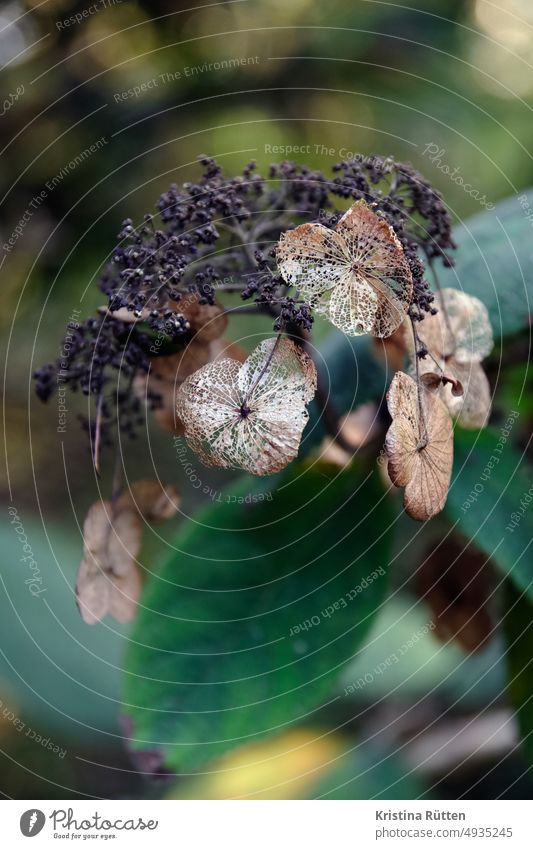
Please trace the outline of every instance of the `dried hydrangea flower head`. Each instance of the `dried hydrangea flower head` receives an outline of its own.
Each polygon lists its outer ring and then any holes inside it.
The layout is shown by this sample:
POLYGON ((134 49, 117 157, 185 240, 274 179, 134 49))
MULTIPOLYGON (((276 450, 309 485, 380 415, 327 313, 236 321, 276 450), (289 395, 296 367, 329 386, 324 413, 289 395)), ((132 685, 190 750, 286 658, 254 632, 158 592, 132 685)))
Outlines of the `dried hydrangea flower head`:
MULTIPOLYGON (((489 384, 480 362, 491 352, 493 345, 493 334, 486 308, 480 300, 456 289, 447 288, 440 291, 435 298, 435 306, 438 311, 435 315, 427 315, 417 328, 419 341, 428 354, 419 360, 419 371, 424 374, 432 373, 439 369, 448 377, 461 383, 463 388, 462 396, 453 393, 451 384, 441 386, 438 393, 450 412, 464 428, 480 428, 487 424, 491 408, 491 394, 489 384)), ((411 342, 411 352, 414 357, 414 350, 411 342)))
POLYGON ((243 469, 255 475, 267 475, 281 470, 296 457, 303 429, 308 419, 306 407, 316 392, 316 371, 313 361, 300 347, 286 337, 264 340, 251 354, 242 365, 234 359, 226 358, 205 366, 186 379, 178 393, 177 412, 184 425, 186 438, 193 449, 206 465, 243 469))
POLYGON ((141 546, 143 518, 148 521, 158 521, 168 519, 175 515, 179 506, 177 491, 171 485, 164 488, 156 481, 139 481, 114 501, 100 501, 92 505, 85 519, 83 531, 83 558, 78 571, 76 590, 77 603, 82 617, 87 624, 94 624, 108 614, 121 623, 126 623, 134 617, 142 586, 141 578, 136 559, 141 546))
POLYGON ((368 333, 381 338, 390 336, 402 323, 411 302, 413 288, 412 275, 402 247, 391 226, 384 220, 376 215, 364 201, 358 201, 342 217, 333 231, 319 223, 306 223, 284 233, 278 245, 277 260, 280 272, 286 282, 294 286, 317 312, 325 316, 338 328, 349 335, 368 333))
POLYGON ((394 485, 405 488, 404 505, 406 512, 414 519, 424 521, 439 513, 445 504, 450 483, 453 458, 453 430, 450 414, 437 395, 422 385, 418 388, 415 381, 403 372, 397 372, 387 393, 387 402, 392 421, 386 436, 385 446, 388 458, 388 473, 394 485))

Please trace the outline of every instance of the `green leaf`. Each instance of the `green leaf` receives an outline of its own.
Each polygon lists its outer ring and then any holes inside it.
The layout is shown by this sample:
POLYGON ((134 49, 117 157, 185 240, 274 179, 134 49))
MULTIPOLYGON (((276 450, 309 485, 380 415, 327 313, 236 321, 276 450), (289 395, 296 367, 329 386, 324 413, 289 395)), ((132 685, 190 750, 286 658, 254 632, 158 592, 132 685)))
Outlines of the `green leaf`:
POLYGON ((452 481, 445 509, 446 514, 454 523, 456 529, 475 542, 476 546, 485 552, 502 572, 510 577, 521 590, 527 590, 533 599, 533 565, 529 547, 533 534, 533 504, 529 508, 527 501, 532 479, 531 470, 521 454, 510 442, 514 418, 510 417, 501 429, 488 428, 480 432, 455 429, 455 457, 452 481))
POLYGON ((175 543, 175 554, 148 583, 126 663, 125 710, 132 722, 134 749, 161 749, 166 765, 192 771, 233 748, 284 730, 292 723, 313 718, 313 711, 337 696, 333 687, 343 665, 356 654, 386 593, 390 514, 377 473, 352 467, 341 472, 326 466, 295 464, 278 482, 274 492, 249 491, 247 481, 238 483, 196 522, 190 522, 175 543))
POLYGON ((506 614, 504 620, 504 629, 507 646, 508 692, 511 703, 515 710, 525 752, 530 762, 533 763, 533 691, 531 685, 533 673, 533 607, 526 594, 519 593, 511 582, 507 582, 507 597, 506 614))
POLYGON ((462 226, 453 230, 458 249, 454 254, 455 267, 438 271, 441 285, 463 289, 467 293, 477 297, 487 306, 496 339, 512 334, 529 325, 530 304, 533 298, 533 224, 528 215, 533 215, 533 189, 520 195, 511 197, 500 203, 492 210, 485 211, 471 218, 462 226))

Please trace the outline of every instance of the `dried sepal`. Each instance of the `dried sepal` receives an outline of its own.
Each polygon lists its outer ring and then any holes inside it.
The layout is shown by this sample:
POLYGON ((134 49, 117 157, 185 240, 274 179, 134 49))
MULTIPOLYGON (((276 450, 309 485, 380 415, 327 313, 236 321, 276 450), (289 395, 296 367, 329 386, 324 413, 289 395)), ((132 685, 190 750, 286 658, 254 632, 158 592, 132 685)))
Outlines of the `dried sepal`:
POLYGON ((491 565, 485 556, 470 543, 466 544, 451 535, 433 544, 426 553, 416 575, 416 583, 419 594, 428 604, 432 611, 435 624, 435 634, 444 642, 455 641, 467 652, 476 652, 484 648, 493 631, 490 609, 491 565))
POLYGON ((147 522, 155 522, 170 519, 179 511, 180 499, 176 487, 172 485, 162 486, 158 480, 142 480, 134 483, 117 498, 115 511, 120 512, 124 510, 137 511, 147 522))
POLYGON ((437 396, 422 385, 419 392, 416 382, 403 372, 397 372, 387 394, 388 407, 393 421, 386 435, 385 446, 388 459, 388 473, 394 485, 405 488, 404 505, 406 512, 414 519, 424 521, 439 513, 445 504, 451 477, 453 454, 453 431, 451 418, 446 408, 437 396))
POLYGON ((297 454, 303 429, 308 419, 306 407, 316 391, 316 370, 311 358, 289 339, 280 337, 264 341, 254 350, 242 365, 234 359, 225 358, 205 366, 186 379, 178 392, 177 413, 184 425, 186 438, 193 449, 205 464, 229 468, 241 468, 255 475, 271 474, 285 467, 297 454))
POLYGON ((427 385, 430 381, 436 388, 440 398, 452 415, 462 427, 473 429, 481 428, 486 426, 490 417, 491 407, 491 393, 489 383, 482 366, 478 363, 459 363, 451 356, 447 361, 441 360, 434 361, 429 356, 420 360, 418 366, 422 381, 427 385), (439 368, 444 370, 440 372, 435 372, 439 368))
POLYGON ((464 387, 462 396, 455 397, 453 391, 448 387, 443 387, 441 397, 451 414, 457 418, 457 422, 464 428, 473 429, 483 428, 487 425, 490 417, 492 400, 489 382, 481 365, 475 362, 469 363, 460 363, 452 359, 447 363, 447 371, 464 387))
POLYGON ((349 335, 368 333, 380 338, 388 337, 400 326, 411 302, 413 288, 412 275, 402 247, 391 226, 372 211, 364 201, 358 201, 341 218, 334 231, 319 224, 304 224, 283 234, 277 248, 278 267, 283 278, 298 289, 302 297, 310 302, 317 312, 324 315, 337 327, 349 335))
POLYGON ((157 356, 152 359, 150 373, 136 375, 133 384, 133 390, 137 397, 148 406, 155 406, 154 417, 161 430, 181 434, 185 431, 176 413, 176 397, 178 389, 186 378, 204 365, 223 356, 230 356, 242 362, 246 357, 244 350, 233 343, 217 339, 207 343, 195 339, 184 350, 168 356, 157 356))
POLYGON ((436 294, 434 304, 438 312, 434 315, 427 315, 417 328, 418 336, 425 347, 437 358, 448 360, 451 356, 459 363, 480 362, 491 353, 493 346, 493 335, 486 306, 478 299, 454 288, 445 288, 436 294))
POLYGON ((171 518, 179 509, 179 499, 176 489, 171 486, 162 487, 159 482, 146 480, 135 483, 114 501, 100 501, 91 506, 85 520, 83 530, 83 557, 77 574, 76 593, 78 606, 83 619, 87 624, 94 624, 108 614, 121 623, 133 620, 141 592, 142 584, 137 558, 141 545, 143 520, 156 521, 171 518))
POLYGON ((464 388, 462 383, 456 378, 443 372, 426 372, 421 375, 421 382, 428 390, 437 392, 441 387, 450 386, 451 394, 455 398, 464 396, 464 388))
POLYGON ((134 617, 141 590, 141 578, 135 561, 141 545, 142 525, 140 516, 132 510, 123 510, 116 514, 111 502, 104 501, 93 504, 85 519, 83 531, 84 547, 83 558, 78 572, 76 588, 77 603, 83 619, 87 624, 94 624, 108 614, 121 623, 126 623, 134 617))

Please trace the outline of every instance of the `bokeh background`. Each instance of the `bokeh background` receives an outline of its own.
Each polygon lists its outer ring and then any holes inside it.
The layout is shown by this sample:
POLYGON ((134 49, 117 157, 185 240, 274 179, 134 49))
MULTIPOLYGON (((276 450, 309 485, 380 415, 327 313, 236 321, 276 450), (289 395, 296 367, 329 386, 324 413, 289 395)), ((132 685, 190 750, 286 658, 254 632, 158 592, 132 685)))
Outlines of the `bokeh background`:
MULTIPOLYGON (((5 360, 5 504, 15 504, 46 584, 49 606, 28 593, 16 535, 6 520, 1 533, 0 642, 0 792, 11 798, 159 796, 162 788, 145 778, 127 752, 120 722, 121 665, 128 629, 107 623, 91 628, 82 624, 74 604, 73 587, 81 550, 80 523, 87 508, 110 483, 106 467, 99 482, 91 472, 87 443, 74 418, 84 403, 69 397, 69 425, 60 442, 57 436, 57 410, 42 405, 32 396, 31 375, 36 366, 58 356, 58 344, 75 309, 87 316, 101 302, 93 284, 125 217, 139 221, 171 182, 183 182, 197 174, 196 157, 202 152, 220 159, 228 173, 237 173, 252 158, 263 169, 286 156, 324 170, 354 152, 390 154, 413 163, 442 193, 457 222, 533 183, 533 7, 529 0, 406 0, 401 4, 376 0, 257 0, 222 3, 106 1, 16 0, 0 8, 0 63, 1 69, 0 244, 4 246, 27 210, 32 212, 11 250, 1 249, 1 327, 5 360), (473 189, 468 194, 448 172, 462 175, 473 189)), ((501 647, 497 639, 475 656, 465 655, 455 643, 443 647, 431 635, 411 650, 405 664, 378 677, 353 699, 376 708, 361 722, 349 722, 354 707, 345 701, 336 717, 346 736, 361 734, 371 742, 361 752, 362 794, 379 793, 392 779, 380 773, 380 752, 392 746, 401 749, 395 792, 410 796, 431 785, 437 795, 522 796, 532 790, 502 694, 504 675, 501 647)), ((368 654, 345 674, 350 682, 385 658, 429 617, 407 588, 384 609, 368 654)), ((178 795, 216 796, 260 792, 270 778, 242 766, 230 778, 216 774, 179 785, 178 795)), ((334 758, 336 742, 329 741, 305 749, 308 762, 286 754, 276 763, 288 796, 314 795, 312 782, 300 776, 334 758)), ((172 441, 154 429, 149 444, 122 445, 129 472, 138 478, 173 462, 172 441)), ((173 522, 146 538, 144 558, 150 562, 177 527, 173 522)), ((295 750, 308 732, 303 728, 286 742, 272 742, 273 752, 295 750)), ((198 508, 198 498, 181 476, 186 511, 198 508)), ((401 584, 413 564, 399 553, 396 580, 401 584)), ((507 383, 495 407, 511 406, 513 386, 507 383)))

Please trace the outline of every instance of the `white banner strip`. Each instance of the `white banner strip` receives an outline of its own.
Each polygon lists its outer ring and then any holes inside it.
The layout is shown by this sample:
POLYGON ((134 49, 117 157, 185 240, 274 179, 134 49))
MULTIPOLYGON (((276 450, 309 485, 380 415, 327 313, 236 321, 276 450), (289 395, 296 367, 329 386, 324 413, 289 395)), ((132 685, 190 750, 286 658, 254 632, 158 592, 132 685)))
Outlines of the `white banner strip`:
POLYGON ((125 847, 158 847, 177 846, 224 849, 266 849, 303 846, 307 849, 322 849, 334 845, 366 849, 370 846, 418 849, 479 846, 530 849, 533 845, 529 802, 513 801, 422 802, 326 801, 128 801, 118 800, 84 801, 3 801, 0 806, 1 845, 9 848, 32 845, 38 847, 58 846, 67 841, 85 845, 111 845, 125 847), (36 844, 28 844, 33 837, 36 844))

